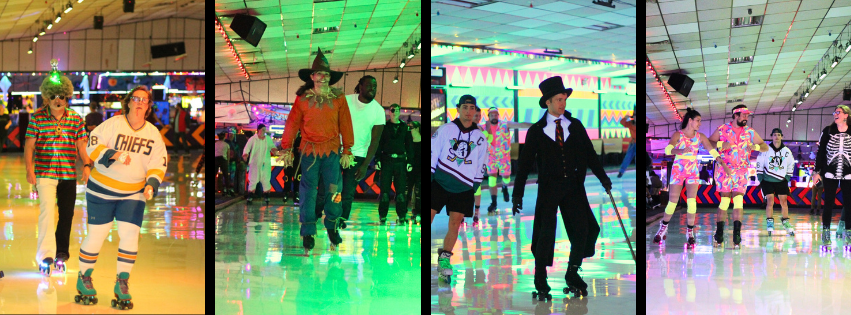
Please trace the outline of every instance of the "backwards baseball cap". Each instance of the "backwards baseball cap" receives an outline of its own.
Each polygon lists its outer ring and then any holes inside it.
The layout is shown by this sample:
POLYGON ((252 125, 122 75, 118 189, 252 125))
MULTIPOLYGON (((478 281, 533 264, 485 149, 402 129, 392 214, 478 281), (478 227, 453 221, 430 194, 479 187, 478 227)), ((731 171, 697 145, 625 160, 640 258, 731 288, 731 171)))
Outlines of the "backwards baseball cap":
POLYGON ((459 100, 458 106, 459 105, 460 107, 460 105, 469 103, 470 104, 476 105, 476 98, 471 95, 463 95, 459 100))
POLYGON ((782 132, 780 128, 775 128, 771 131, 770 135, 773 135, 775 133, 779 133, 782 137, 782 132))

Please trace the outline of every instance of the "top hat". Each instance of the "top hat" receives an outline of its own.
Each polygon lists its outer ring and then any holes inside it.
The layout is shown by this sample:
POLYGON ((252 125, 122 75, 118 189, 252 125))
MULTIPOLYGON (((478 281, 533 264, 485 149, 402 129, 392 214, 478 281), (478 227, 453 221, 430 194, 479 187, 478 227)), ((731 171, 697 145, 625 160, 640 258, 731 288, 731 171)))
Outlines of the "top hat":
POLYGON ((329 63, 320 49, 318 50, 317 56, 311 68, 307 69, 303 69, 299 70, 299 76, 303 81, 308 82, 314 82, 310 77, 311 74, 316 71, 325 71, 330 73, 330 80, 328 86, 333 85, 341 79, 343 75, 343 72, 337 72, 330 69, 329 63))
POLYGON ((572 93, 572 88, 564 88, 563 81, 560 76, 554 76, 543 81, 538 85, 543 95, 539 101, 539 105, 543 108, 547 108, 546 101, 557 94, 566 93, 568 98, 572 93))

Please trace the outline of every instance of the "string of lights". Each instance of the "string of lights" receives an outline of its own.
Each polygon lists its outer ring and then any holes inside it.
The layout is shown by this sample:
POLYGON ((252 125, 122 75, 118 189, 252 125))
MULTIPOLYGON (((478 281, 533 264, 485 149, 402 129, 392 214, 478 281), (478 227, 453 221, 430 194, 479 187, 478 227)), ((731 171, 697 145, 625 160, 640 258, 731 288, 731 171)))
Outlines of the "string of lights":
POLYGON ((234 59, 237 63, 241 71, 243 76, 247 79, 249 79, 249 76, 244 66, 244 64, 223 27, 218 16, 216 16, 216 26, 218 30, 222 35, 225 40, 228 47, 234 59))
POLYGON ((664 94, 669 105, 672 109, 676 116, 678 120, 682 121, 682 118, 679 113, 671 99, 670 95, 658 75, 655 69, 650 61, 648 56, 646 61, 647 67, 651 72, 659 85, 660 89, 664 94))

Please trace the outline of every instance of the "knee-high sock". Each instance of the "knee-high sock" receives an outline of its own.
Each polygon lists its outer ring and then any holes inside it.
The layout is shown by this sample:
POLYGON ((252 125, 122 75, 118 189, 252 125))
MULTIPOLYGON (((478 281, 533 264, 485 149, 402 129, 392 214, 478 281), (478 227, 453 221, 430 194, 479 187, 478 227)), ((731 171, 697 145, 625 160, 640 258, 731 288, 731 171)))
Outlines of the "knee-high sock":
POLYGON ((89 224, 88 227, 88 234, 81 245, 79 263, 80 271, 83 272, 94 267, 100 250, 105 239, 108 235, 112 225, 111 223, 97 225, 89 224))
POLYGON ((134 224, 120 221, 118 223, 118 230, 120 239, 119 242, 119 249, 117 267, 117 274, 124 272, 130 273, 135 262, 138 248, 138 243, 140 227, 134 224))

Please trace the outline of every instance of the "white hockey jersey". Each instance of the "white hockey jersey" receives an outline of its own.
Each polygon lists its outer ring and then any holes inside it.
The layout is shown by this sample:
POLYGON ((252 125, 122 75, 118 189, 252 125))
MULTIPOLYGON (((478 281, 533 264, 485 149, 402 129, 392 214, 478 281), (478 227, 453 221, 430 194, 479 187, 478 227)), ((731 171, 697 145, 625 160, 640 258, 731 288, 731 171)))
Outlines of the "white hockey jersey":
POLYGON ((488 141, 474 123, 468 128, 464 128, 459 119, 457 119, 440 127, 434 134, 431 141, 431 166, 432 180, 438 182, 445 189, 450 192, 455 193, 476 189, 483 179, 486 169, 488 141))
POLYGON ((110 200, 129 199, 144 201, 143 188, 149 183, 153 188, 154 196, 156 196, 159 185, 163 181, 167 165, 167 155, 162 136, 152 124, 145 122, 144 126, 138 130, 134 130, 127 121, 125 116, 116 116, 105 121, 93 130, 88 138, 87 152, 94 165, 87 186, 86 192, 101 198, 110 200), (130 165, 125 165, 118 161, 118 154, 111 161, 110 158, 115 151, 128 152, 130 159, 130 165))
POLYGON ((765 152, 760 153, 757 158, 757 174, 763 174, 778 180, 784 180, 787 175, 792 175, 794 170, 795 160, 790 149, 782 144, 780 148, 775 148, 771 142, 769 142, 769 150, 765 152))

